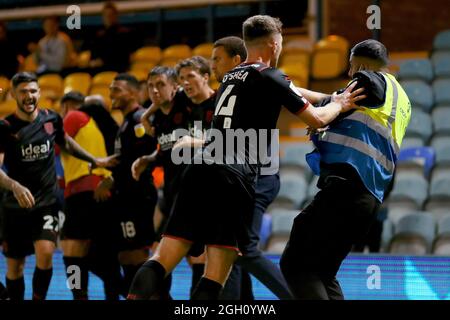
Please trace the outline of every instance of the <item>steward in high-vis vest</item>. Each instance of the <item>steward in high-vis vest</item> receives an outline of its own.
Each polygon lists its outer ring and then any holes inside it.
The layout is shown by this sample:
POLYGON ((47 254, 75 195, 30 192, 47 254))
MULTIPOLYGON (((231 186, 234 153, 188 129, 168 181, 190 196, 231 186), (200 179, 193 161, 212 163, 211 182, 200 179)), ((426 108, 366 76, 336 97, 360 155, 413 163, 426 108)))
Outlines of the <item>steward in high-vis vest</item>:
MULTIPOLYGON (((356 242, 365 236, 374 220, 385 193, 393 176, 401 143, 410 120, 411 105, 405 92, 394 76, 384 71, 388 61, 387 51, 383 44, 375 40, 366 40, 357 44, 351 51, 349 76, 358 82, 356 88, 363 87, 366 98, 357 103, 361 108, 342 114, 326 127, 312 133, 311 138, 317 150, 307 156, 307 162, 316 174, 320 176, 318 183, 319 191, 312 202, 295 218, 289 241, 281 258, 280 266, 294 296, 298 299, 343 299, 344 297, 336 276, 341 264, 356 242)), ((318 102, 319 107, 334 98, 322 94, 301 89, 303 95, 311 102, 318 102)))

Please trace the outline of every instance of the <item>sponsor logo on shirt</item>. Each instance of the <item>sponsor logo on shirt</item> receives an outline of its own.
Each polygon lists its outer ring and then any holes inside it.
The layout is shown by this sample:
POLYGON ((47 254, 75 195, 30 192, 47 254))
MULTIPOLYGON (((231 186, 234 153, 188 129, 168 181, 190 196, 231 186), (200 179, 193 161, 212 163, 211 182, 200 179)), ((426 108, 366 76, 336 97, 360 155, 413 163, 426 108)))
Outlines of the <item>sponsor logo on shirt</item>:
POLYGON ((25 161, 33 161, 45 159, 49 156, 50 152, 50 141, 48 140, 47 139, 46 143, 38 145, 31 144, 31 143, 25 146, 21 145, 22 160, 25 161))

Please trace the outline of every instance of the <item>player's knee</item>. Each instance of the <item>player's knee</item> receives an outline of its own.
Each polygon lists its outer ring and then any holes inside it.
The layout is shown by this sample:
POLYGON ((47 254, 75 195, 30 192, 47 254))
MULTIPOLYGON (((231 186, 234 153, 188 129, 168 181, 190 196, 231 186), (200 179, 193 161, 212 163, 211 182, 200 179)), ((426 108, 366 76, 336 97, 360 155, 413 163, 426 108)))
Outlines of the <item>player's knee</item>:
POLYGON ((23 276, 25 261, 19 260, 21 261, 16 261, 18 260, 14 261, 8 261, 7 278, 11 280, 14 280, 22 277, 23 276))

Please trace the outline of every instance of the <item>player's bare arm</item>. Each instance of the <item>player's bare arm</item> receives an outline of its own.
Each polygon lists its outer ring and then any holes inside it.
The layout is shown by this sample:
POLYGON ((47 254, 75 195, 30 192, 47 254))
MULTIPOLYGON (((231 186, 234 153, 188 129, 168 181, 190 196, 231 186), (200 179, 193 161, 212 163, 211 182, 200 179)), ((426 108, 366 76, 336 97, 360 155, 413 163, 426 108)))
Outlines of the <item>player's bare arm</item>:
POLYGON ((367 97, 360 94, 364 91, 363 87, 352 92, 357 83, 355 82, 347 88, 344 92, 340 94, 336 94, 332 96, 332 101, 325 106, 321 108, 316 108, 309 104, 305 110, 298 114, 301 120, 305 122, 309 126, 314 129, 323 127, 327 125, 337 117, 341 113, 346 112, 352 109, 359 108, 355 103, 367 97))
POLYGON ((131 169, 132 177, 137 181, 139 180, 140 176, 149 164, 155 161, 159 150, 155 150, 152 154, 148 155, 145 155, 140 157, 133 162, 131 169))
POLYGON ((98 202, 103 202, 107 200, 108 200, 111 195, 111 189, 113 188, 114 184, 114 180, 112 176, 109 176, 104 179, 99 183, 94 191, 94 199, 98 202))
POLYGON ((314 104, 318 103, 322 100, 329 97, 330 95, 327 94, 314 91, 299 87, 297 87, 297 88, 306 99, 310 102, 314 104))
POLYGON ((97 158, 93 157, 90 153, 86 152, 77 142, 67 135, 65 137, 65 144, 60 146, 62 150, 81 160, 83 160, 90 163, 93 168, 98 167, 110 167, 116 165, 117 163, 116 155, 104 158, 97 158))

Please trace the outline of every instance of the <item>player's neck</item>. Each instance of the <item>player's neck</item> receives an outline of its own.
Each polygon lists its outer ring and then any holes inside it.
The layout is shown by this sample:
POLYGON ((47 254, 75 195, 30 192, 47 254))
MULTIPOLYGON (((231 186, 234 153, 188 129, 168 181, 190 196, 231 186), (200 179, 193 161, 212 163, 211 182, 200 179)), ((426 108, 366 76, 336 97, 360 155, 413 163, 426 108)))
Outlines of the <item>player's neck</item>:
POLYGON ((208 87, 207 89, 203 90, 195 97, 190 98, 191 101, 195 104, 200 104, 208 99, 214 94, 214 90, 212 88, 208 87))
POLYGON ((265 64, 269 66, 271 65, 271 58, 270 56, 266 56, 258 52, 253 53, 249 52, 249 53, 246 60, 243 62, 248 64, 255 63, 261 63, 265 64))
POLYGON ((122 111, 124 116, 125 116, 139 107, 140 107, 139 103, 136 101, 132 101, 134 102, 130 102, 127 107, 125 107, 122 111))
POLYGON ((161 112, 165 114, 165 115, 169 114, 172 109, 173 105, 173 102, 171 101, 163 104, 161 104, 160 108, 161 112))
POLYGON ((37 118, 38 114, 38 108, 37 108, 31 113, 26 113, 22 111, 19 109, 16 110, 16 116, 21 120, 28 122, 32 122, 37 118))

